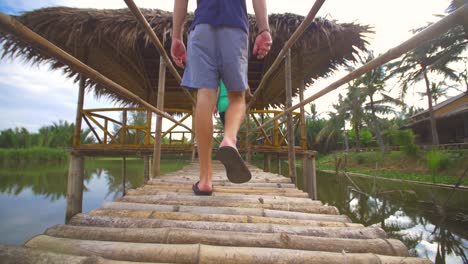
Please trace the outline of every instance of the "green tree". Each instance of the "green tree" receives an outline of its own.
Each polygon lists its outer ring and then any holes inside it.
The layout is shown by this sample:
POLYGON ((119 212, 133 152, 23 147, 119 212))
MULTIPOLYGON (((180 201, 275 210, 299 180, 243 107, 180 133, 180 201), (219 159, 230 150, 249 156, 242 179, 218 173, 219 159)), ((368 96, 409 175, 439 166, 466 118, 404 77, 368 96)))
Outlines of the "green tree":
MULTIPOLYGON (((432 101, 433 97, 430 83, 430 74, 442 76, 455 81, 459 79, 455 71, 449 65, 452 63, 460 61, 464 59, 460 54, 466 49, 466 42, 462 27, 456 27, 440 37, 428 42, 409 52, 395 62, 389 64, 388 66, 391 71, 389 76, 398 76, 401 90, 402 97, 406 94, 410 86, 421 81, 425 81, 428 105, 430 116, 430 124, 433 144, 438 145, 439 141, 434 114, 432 101)), ((413 31, 414 32, 420 31, 425 28, 421 28, 413 31)))
MULTIPOLYGON (((369 71, 355 80, 355 85, 367 95, 369 102, 365 106, 365 110, 370 111, 368 126, 372 129, 375 134, 378 145, 382 152, 385 152, 385 146, 382 135, 380 119, 377 115, 378 112, 385 113, 393 110, 388 104, 395 105, 402 105, 401 101, 395 99, 384 93, 386 76, 385 75, 385 68, 381 66, 369 71), (379 95, 383 98, 378 101, 374 98, 379 95)), ((367 63, 374 59, 374 55, 372 51, 369 51, 366 57, 360 57, 360 63, 363 64, 367 63)))

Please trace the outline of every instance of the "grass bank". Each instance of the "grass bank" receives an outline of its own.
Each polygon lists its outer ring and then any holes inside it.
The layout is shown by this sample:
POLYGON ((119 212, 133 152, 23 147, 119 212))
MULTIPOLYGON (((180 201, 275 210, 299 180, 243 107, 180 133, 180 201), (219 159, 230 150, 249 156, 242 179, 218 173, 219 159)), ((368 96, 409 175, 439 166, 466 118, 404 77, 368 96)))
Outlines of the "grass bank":
POLYGON ((0 148, 0 164, 7 165, 11 163, 14 164, 20 164, 31 163, 35 164, 50 163, 59 163, 68 161, 69 152, 65 149, 55 148, 51 148, 33 147, 35 148, 15 149, 6 149, 0 148))
MULTIPOLYGON (((346 171, 388 178, 418 181, 423 182, 445 184, 456 184, 468 165, 468 150, 458 150, 456 151, 437 152, 438 158, 437 166, 434 166, 428 157, 429 152, 421 152, 411 156, 399 151, 394 151, 384 154, 377 152, 360 152, 338 153, 320 156, 317 161, 317 170, 335 170, 337 164, 341 164, 341 170, 345 169, 346 171)), ((463 185, 468 185, 468 181, 466 179, 463 185)))

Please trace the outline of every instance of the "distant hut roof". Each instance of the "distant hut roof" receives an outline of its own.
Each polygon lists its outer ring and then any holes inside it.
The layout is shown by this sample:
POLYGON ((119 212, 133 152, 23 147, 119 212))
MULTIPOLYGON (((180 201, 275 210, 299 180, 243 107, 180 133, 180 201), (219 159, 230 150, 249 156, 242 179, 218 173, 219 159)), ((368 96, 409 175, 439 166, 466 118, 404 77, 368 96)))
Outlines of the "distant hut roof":
MULTIPOLYGON (((35 10, 16 17, 21 23, 114 81, 150 103, 156 106, 159 62, 159 54, 131 12, 127 9, 110 10, 92 9, 82 9, 63 7, 55 7, 35 10)), ((300 80, 304 79, 306 85, 312 84, 316 78, 327 76, 339 66, 355 60, 354 55, 359 50, 365 50, 366 41, 362 35, 371 32, 369 26, 347 23, 340 24, 321 18, 317 18, 292 48, 292 73, 294 94, 297 94, 300 80)), ((303 16, 291 14, 271 14, 269 20, 273 42, 272 49, 264 60, 258 60, 252 56, 249 59, 249 84, 253 94, 259 84, 263 75, 271 65, 285 43, 303 20, 303 16)), ((73 69, 52 58, 40 50, 7 33, 0 30, 0 40, 3 44, 3 56, 20 57, 34 63, 50 62, 53 69, 62 69, 68 77, 77 79, 78 73, 73 69)), ((262 109, 272 106, 284 105, 285 100, 284 87, 284 67, 280 66, 260 95, 253 107, 257 109, 262 109)), ((172 13, 155 9, 140 9, 161 40, 165 37, 164 45, 169 55, 171 41, 172 13)), ((172 75, 168 71, 166 79, 165 108, 191 109, 191 104, 172 75)), ((113 93, 100 84, 89 79, 86 85, 94 90, 97 96, 108 96, 118 102, 132 104, 134 103, 113 93)), ((255 32, 255 18, 250 16, 251 32, 255 32)), ((188 15, 185 33, 193 18, 192 14, 188 15)), ((254 34, 250 34, 250 52, 252 49, 254 34)))

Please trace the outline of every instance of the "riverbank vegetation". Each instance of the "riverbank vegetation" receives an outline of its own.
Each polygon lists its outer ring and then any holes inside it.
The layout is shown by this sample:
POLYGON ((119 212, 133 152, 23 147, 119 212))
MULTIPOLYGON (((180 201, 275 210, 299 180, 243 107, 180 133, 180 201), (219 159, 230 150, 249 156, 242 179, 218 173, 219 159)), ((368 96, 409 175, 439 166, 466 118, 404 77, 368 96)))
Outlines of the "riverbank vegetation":
MULTIPOLYGON (((392 151, 384 154, 377 152, 339 152, 327 155, 319 156, 317 163, 317 170, 327 170, 352 172, 381 177, 406 180, 453 185, 458 183, 460 179, 464 174, 468 163, 468 150, 460 150, 444 151, 432 150, 430 151, 418 151, 413 155, 409 155, 403 151, 392 151)), ((466 179, 462 184, 467 185, 466 179)))

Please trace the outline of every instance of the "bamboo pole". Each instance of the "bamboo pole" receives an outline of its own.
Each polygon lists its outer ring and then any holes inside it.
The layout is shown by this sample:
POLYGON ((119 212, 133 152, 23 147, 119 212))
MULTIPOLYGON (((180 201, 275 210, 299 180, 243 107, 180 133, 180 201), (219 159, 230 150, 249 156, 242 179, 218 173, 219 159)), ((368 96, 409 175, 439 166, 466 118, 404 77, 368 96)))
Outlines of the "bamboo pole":
POLYGON ((239 223, 258 223, 279 224, 284 225, 307 226, 332 227, 363 228, 362 224, 347 223, 341 222, 322 221, 310 220, 303 220, 279 218, 255 216, 237 215, 213 214, 197 214, 181 212, 165 212, 137 210, 121 210, 97 209, 90 212, 89 214, 93 216, 101 216, 120 217, 129 218, 152 219, 188 221, 222 222, 239 223))
POLYGON ((126 174, 127 170, 126 157, 123 157, 122 160, 122 195, 125 196, 126 194, 126 174))
POLYGON ((332 252, 342 252, 343 250, 349 253, 370 253, 386 255, 408 256, 408 251, 402 242, 394 239, 347 239, 333 238, 311 237, 296 235, 261 233, 238 233, 222 231, 214 231, 206 232, 199 230, 169 228, 153 229, 141 229, 133 228, 125 229, 121 228, 89 227, 62 225, 56 225, 46 231, 45 234, 52 237, 86 240, 96 240, 122 242, 149 243, 186 244, 198 244, 222 246, 255 247, 278 248, 332 252))
POLYGON ((15 19, 10 16, 0 13, 0 27, 4 30, 35 46, 61 62, 69 66, 78 72, 100 83, 113 92, 129 99, 130 99, 139 104, 173 122, 178 124, 190 131, 190 128, 180 123, 175 119, 131 92, 82 62, 61 49, 23 25, 15 19))
MULTIPOLYGON (((127 5, 134 15, 150 39, 157 49, 164 61, 166 66, 168 66, 169 70, 175 78, 180 85, 182 79, 174 66, 171 61, 159 39, 151 27, 151 26, 141 12, 133 0, 124 0, 127 5)), ((194 107, 196 103, 190 92, 186 88, 181 87, 185 94, 189 97, 191 101, 194 107)))
MULTIPOLYGON (((270 197, 288 197, 307 198, 309 197, 308 193, 304 192, 278 192, 268 191, 260 192, 252 190, 237 190, 233 191, 229 189, 227 190, 221 189, 217 187, 213 192, 213 196, 254 196, 258 195, 270 197)), ((139 195, 143 194, 148 195, 152 195, 166 193, 193 193, 192 188, 188 186, 183 188, 177 187, 153 187, 147 188, 145 187, 134 190, 130 190, 128 194, 131 195, 139 195)))
POLYGON ((365 227, 361 228, 355 227, 351 228, 345 227, 325 227, 303 226, 284 225, 260 223, 239 223, 217 222, 193 221, 183 221, 152 219, 126 218, 102 216, 92 216, 84 214, 79 214, 70 219, 70 225, 79 226, 111 227, 120 228, 183 228, 199 230, 219 231, 242 232, 273 233, 282 233, 307 236, 322 237, 350 238, 353 239, 366 239, 385 238, 387 233, 378 227, 365 227))
POLYGON ((266 85, 266 83, 275 71, 281 64, 281 63, 289 49, 292 47, 313 21, 316 15, 325 1, 326 0, 316 0, 305 19, 301 23, 285 44, 272 64, 268 70, 264 75, 259 85, 255 91, 247 107, 248 112, 253 104, 260 93, 266 85))
MULTIPOLYGON (((239 188, 250 187, 261 187, 273 189, 273 190, 285 188, 283 189, 291 189, 295 191, 296 190, 294 184, 290 183, 253 183, 247 182, 249 183, 243 183, 242 185, 234 183, 229 182, 225 182, 222 186, 239 186, 239 188)), ((166 182, 161 182, 151 181, 147 184, 152 185, 172 186, 176 186, 185 185, 183 184, 174 183, 166 182)))
MULTIPOLYGON (((310 103, 328 93, 334 90, 360 76, 406 53, 430 40, 435 38, 443 34, 456 25, 463 19, 465 14, 468 13, 468 4, 466 4, 449 15, 448 15, 412 37, 406 41, 358 68, 311 96, 295 105, 290 107, 266 122, 261 127, 264 127, 272 122, 274 122, 284 115, 291 113, 298 108, 310 103)), ((258 127, 251 132, 257 131, 260 127, 258 127)))
MULTIPOLYGON (((154 146, 153 161, 153 177, 159 177, 160 175, 161 148, 162 140, 161 136, 162 132, 162 116, 158 115, 156 117, 156 129, 154 146)), ((166 63, 162 54, 160 57, 158 87, 157 108, 164 109, 165 82, 166 68, 166 63)), ((133 1, 126 1, 127 3, 130 2, 134 5, 133 1)), ((165 37, 163 37, 163 42, 165 41, 165 37)))
MULTIPOLYGON (((290 112, 287 116, 288 143, 288 149, 289 171, 289 176, 292 182, 297 186, 296 160, 295 155, 295 135, 294 130, 293 117, 290 112)), ((285 86, 286 102, 285 107, 290 108, 292 105, 292 84, 291 61, 291 51, 289 48, 286 54, 285 65, 285 86)))
POLYGON ((16 246, 12 246, 0 245, 0 258, 2 263, 9 263, 14 264, 18 263, 25 264, 35 264, 39 263, 56 264, 61 264, 65 263, 70 264, 82 264, 86 263, 93 264, 145 264, 141 262, 118 261, 106 259, 96 256, 76 256, 49 252, 41 250, 34 249, 16 246))
MULTIPOLYGON (((145 183, 149 181, 151 177, 150 172, 150 155, 145 155, 144 158, 144 179, 145 183)), ((127 192, 127 194, 131 191, 133 190, 129 190, 129 192, 127 192)))
POLYGON ((138 197, 144 199, 149 199, 148 201, 180 200, 182 203, 182 200, 187 201, 199 201, 208 202, 214 200, 221 202, 245 202, 267 204, 308 204, 311 206, 321 206, 323 205, 321 201, 314 201, 308 198, 285 197, 277 196, 271 197, 254 195, 250 196, 219 196, 215 197, 199 196, 195 196, 190 194, 180 193, 163 193, 147 195, 148 194, 138 194, 132 193, 126 196, 129 197, 138 197))
POLYGON ((84 96, 85 82, 86 80, 84 76, 80 75, 79 87, 78 98, 76 115, 74 131, 73 142, 73 146, 76 147, 80 145, 80 138, 82 122, 82 115, 84 100, 84 96))
MULTIPOLYGON (((302 150, 306 151, 308 149, 307 136, 307 128, 305 112, 304 106, 300 107, 299 121, 300 125, 301 145, 302 150)), ((305 83, 303 76, 304 78, 303 52, 304 48, 299 49, 298 63, 300 68, 300 73, 299 96, 299 101, 303 101, 304 99, 305 83)))
POLYGON ((263 203, 259 201, 256 203, 239 201, 219 200, 190 200, 168 199, 160 200, 151 196, 126 196, 115 200, 121 202, 168 205, 183 206, 198 206, 229 207, 257 208, 277 210, 299 212, 318 214, 328 214, 335 215, 339 214, 338 209, 333 206, 321 206, 308 203, 263 203))
POLYGON ((264 171, 266 172, 270 172, 271 170, 271 153, 265 153, 264 156, 264 171))
POLYGON ((209 207, 187 206, 183 205, 173 205, 151 204, 134 203, 124 202, 103 202, 102 208, 106 209, 123 210, 141 210, 165 212, 186 212, 196 214, 217 214, 240 215, 257 216, 292 219, 309 220, 339 222, 344 222, 348 223, 352 221, 347 216, 343 215, 338 215, 318 214, 275 210, 259 208, 247 208, 225 207, 217 207, 213 206, 209 207))
POLYGON ((72 154, 70 158, 70 162, 69 166, 67 186, 67 197, 66 220, 67 222, 75 215, 82 212, 82 207, 84 180, 84 157, 72 154))
POLYGON ((314 200, 317 200, 317 192, 316 177, 315 156, 315 152, 311 152, 307 154, 304 154, 305 158, 304 157, 305 164, 303 164, 305 173, 306 173, 305 178, 306 179, 304 189, 309 193, 309 197, 314 200))
POLYGON ((261 264, 268 263, 324 263, 328 264, 343 263, 355 264, 356 263, 384 263, 388 264, 407 263, 432 263, 429 259, 393 256, 378 255, 369 253, 323 252, 272 248, 216 246, 197 244, 169 244, 118 242, 108 241, 104 243, 101 241, 83 240, 51 237, 51 236, 40 235, 27 242, 26 246, 33 248, 58 252, 67 254, 84 256, 97 255, 106 258, 117 260, 177 263, 219 263, 220 261, 225 264, 250 263, 261 264))

